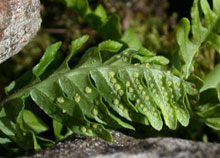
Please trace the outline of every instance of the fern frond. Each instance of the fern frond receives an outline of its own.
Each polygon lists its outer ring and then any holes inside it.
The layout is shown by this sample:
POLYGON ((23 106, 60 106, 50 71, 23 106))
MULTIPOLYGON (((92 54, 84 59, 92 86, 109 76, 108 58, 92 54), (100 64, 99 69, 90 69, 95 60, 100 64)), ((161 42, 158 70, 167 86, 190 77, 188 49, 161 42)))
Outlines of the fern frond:
POLYGON ((188 78, 190 74, 193 70, 193 60, 197 55, 199 51, 204 45, 208 43, 212 46, 220 53, 220 35, 219 37, 220 29, 220 4, 218 0, 213 0, 212 3, 212 10, 207 0, 194 0, 193 6, 191 12, 191 17, 192 21, 190 26, 190 22, 187 18, 183 18, 180 23, 177 32, 177 42, 179 46, 180 50, 179 48, 180 53, 183 58, 184 62, 183 71, 185 77, 188 78), (190 31, 192 34, 192 39, 190 39, 189 34, 190 36, 190 31), (205 22, 203 24, 203 18, 205 22))
MULTIPOLYGON (((114 41, 106 41, 102 43, 97 47, 90 48, 85 54, 77 66, 73 70, 69 66, 69 61, 72 57, 88 39, 88 36, 83 36, 72 43, 71 53, 61 65, 50 75, 45 74, 48 65, 43 62, 52 61, 55 57, 49 53, 55 54, 60 46, 59 42, 48 48, 45 55, 37 66, 32 70, 33 74, 30 78, 27 86, 22 89, 17 91, 15 82, 6 89, 9 95, 1 104, 2 108, 0 115, 0 119, 5 119, 11 124, 13 124, 13 141, 18 142, 16 135, 16 130, 21 128, 21 132, 31 133, 34 136, 46 130, 45 123, 36 125, 41 127, 42 131, 36 132, 27 117, 24 117, 24 113, 29 114, 26 108, 26 100, 29 99, 36 103, 46 114, 56 121, 61 123, 67 127, 74 133, 100 137, 108 141, 112 141, 112 137, 110 133, 106 128, 118 129, 125 128, 135 130, 133 124, 137 123, 152 127, 157 130, 161 130, 163 126, 163 120, 170 129, 176 129, 178 121, 183 127, 188 125, 190 117, 184 98, 195 91, 191 84, 176 76, 162 69, 161 65, 167 64, 168 60, 164 57, 156 56, 148 50, 143 48, 139 50, 129 48, 117 54, 123 45, 114 41), (8 117, 10 110, 15 108, 13 118, 8 117)), ((38 149, 39 137, 30 142, 38 149)), ((0 129, 1 132, 8 136, 11 134, 0 129)))

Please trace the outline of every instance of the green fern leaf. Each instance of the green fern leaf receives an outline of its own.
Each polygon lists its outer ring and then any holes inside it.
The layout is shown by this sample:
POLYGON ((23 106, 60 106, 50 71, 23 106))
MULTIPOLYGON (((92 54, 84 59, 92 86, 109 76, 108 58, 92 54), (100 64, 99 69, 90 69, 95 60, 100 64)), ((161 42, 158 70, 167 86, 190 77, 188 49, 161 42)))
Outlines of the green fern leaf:
MULTIPOLYGON (((43 140, 38 134, 48 130, 48 126, 41 119, 37 119, 34 113, 26 109, 26 99, 31 100, 43 110, 47 115, 53 119, 54 130, 56 138, 61 139, 65 137, 60 134, 64 124, 71 132, 69 133, 83 134, 91 136, 97 136, 108 141, 113 141, 110 132, 105 128, 118 129, 126 128, 131 130, 135 130, 134 126, 136 123, 151 126, 157 130, 161 130, 163 126, 163 120, 170 129, 176 129, 178 121, 183 127, 188 125, 190 117, 184 98, 195 91, 191 84, 176 76, 162 69, 161 65, 167 64, 168 60, 164 57, 156 56, 148 50, 142 48, 138 50, 130 48, 118 53, 122 47, 121 43, 114 41, 104 41, 96 47, 90 48, 76 67, 72 69, 69 66, 69 61, 72 57, 88 39, 88 36, 84 36, 72 42, 71 53, 55 71, 45 78, 46 68, 48 65, 44 61, 51 61, 61 45, 57 43, 49 47, 39 64, 32 70, 31 82, 27 86, 22 89, 18 90, 12 87, 7 89, 11 94, 1 104, 2 109, 0 113, 0 125, 2 120, 7 119, 8 124, 12 123, 11 129, 0 128, 0 131, 20 144, 22 144, 23 137, 14 133, 18 130, 22 133, 27 133, 32 137, 32 141, 28 142, 35 150, 41 147, 38 142, 43 140), (18 137, 20 141, 17 141, 18 137)), ((44 140, 46 142, 50 140, 44 140)))
POLYGON ((199 51, 204 45, 208 43, 212 46, 220 53, 220 35, 219 37, 220 29, 220 4, 218 0, 213 0, 213 10, 211 9, 209 4, 207 0, 194 0, 193 6, 191 11, 191 15, 192 23, 190 28, 190 22, 187 18, 183 18, 180 23, 177 32, 177 42, 179 46, 179 50, 183 58, 184 62, 183 70, 184 74, 185 77, 188 78, 190 74, 193 70, 193 65, 194 59, 197 55, 199 51), (192 35, 192 39, 191 41, 189 37, 190 32, 191 30, 192 35), (203 14, 204 16, 205 23, 203 24, 202 20, 203 18, 203 14))

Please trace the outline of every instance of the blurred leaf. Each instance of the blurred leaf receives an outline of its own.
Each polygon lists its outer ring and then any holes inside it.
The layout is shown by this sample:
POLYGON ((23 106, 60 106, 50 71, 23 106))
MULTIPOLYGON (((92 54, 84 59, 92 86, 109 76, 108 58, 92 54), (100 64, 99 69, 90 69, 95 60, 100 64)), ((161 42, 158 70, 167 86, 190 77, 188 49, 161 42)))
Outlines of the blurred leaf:
POLYGON ((56 57, 56 53, 57 53, 62 44, 61 42, 58 42, 48 47, 45 52, 39 63, 34 67, 32 71, 33 71, 33 73, 36 77, 40 77, 46 69, 48 66, 54 59, 56 57))
POLYGON ((45 148, 50 147, 50 146, 55 145, 55 142, 51 140, 47 139, 43 137, 36 136, 38 144, 39 144, 41 148, 45 148))
POLYGON ((53 120, 53 127, 54 133, 56 140, 61 140, 63 137, 62 133, 61 135, 64 126, 63 125, 63 124, 55 120, 53 120))
POLYGON ((193 6, 191 11, 191 15, 192 23, 190 27, 190 22, 187 18, 183 18, 180 22, 176 35, 180 53, 183 58, 184 62, 183 70, 184 74, 184 75, 187 79, 192 72, 193 70, 194 57, 195 58, 199 52, 200 49, 207 43, 211 45, 220 53, 220 47, 219 49, 220 41, 220 37, 216 31, 220 26, 220 13, 219 15, 220 9, 220 3, 217 3, 216 0, 213 1, 213 10, 211 10, 210 6, 207 0, 194 0, 193 6), (190 31, 192 32, 192 39, 191 41, 189 37, 190 31), (203 24, 202 19, 206 20, 205 21, 203 26, 203 24))
POLYGON ((86 16, 86 15, 89 11, 89 9, 88 0, 65 0, 66 4, 67 2, 67 7, 73 8, 78 14, 84 17, 86 16))
POLYGON ((72 40, 71 47, 70 54, 69 54, 58 69, 57 71, 61 72, 62 71, 68 69, 70 69, 68 63, 72 57, 76 55, 77 54, 79 50, 83 45, 89 38, 89 36, 87 35, 85 35, 81 37, 73 41, 72 40))
POLYGON ((6 138, 1 138, 0 136, 0 144, 8 144, 12 142, 10 139, 6 138))
POLYGON ((204 84, 200 91, 201 92, 202 92, 210 88, 217 88, 217 87, 220 83, 220 63, 213 69, 215 70, 213 70, 209 73, 208 73, 204 79, 204 84))
POLYGON ((123 45, 121 43, 114 41, 110 40, 106 40, 108 41, 105 41, 99 44, 98 46, 98 50, 99 52, 104 51, 112 52, 115 53, 119 51, 122 47, 123 45))
POLYGON ((103 25, 98 31, 103 40, 109 40, 107 39, 115 40, 119 40, 121 37, 121 32, 120 17, 118 15, 114 14, 109 17, 107 22, 103 24, 103 25))
POLYGON ((98 30, 102 27, 103 23, 102 19, 97 15, 93 13, 88 14, 85 18, 85 19, 89 26, 96 30, 98 30))
POLYGON ((205 121, 206 125, 216 130, 220 130, 220 117, 216 117, 218 118, 207 118, 205 121))
POLYGON ((169 60, 166 58, 162 56, 157 56, 149 50, 141 47, 140 50, 139 48, 140 53, 136 55, 134 55, 134 58, 138 59, 141 63, 148 63, 149 65, 148 67, 152 66, 154 64, 161 65, 165 65, 169 64, 169 60))
POLYGON ((128 46, 128 47, 133 48, 134 48, 138 49, 142 47, 142 43, 138 36, 135 33, 133 28, 129 28, 123 35, 121 39, 121 41, 125 42, 128 46))
POLYGON ((100 3, 95 10, 94 13, 96 16, 97 14, 98 18, 99 16, 103 24, 104 23, 108 20, 106 19, 108 19, 106 11, 102 5, 100 3))
POLYGON ((41 133, 49 129, 49 127, 43 122, 41 118, 37 117, 32 111, 28 110, 24 110, 23 114, 23 118, 25 125, 26 130, 31 130, 37 134, 41 133))

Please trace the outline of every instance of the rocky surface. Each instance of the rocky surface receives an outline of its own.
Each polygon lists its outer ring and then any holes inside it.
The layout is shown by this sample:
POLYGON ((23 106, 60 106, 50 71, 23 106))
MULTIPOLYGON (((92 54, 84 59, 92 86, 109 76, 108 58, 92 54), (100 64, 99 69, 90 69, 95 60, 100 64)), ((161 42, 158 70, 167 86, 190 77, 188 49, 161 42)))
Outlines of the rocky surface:
POLYGON ((91 138, 87 137, 77 136, 76 137, 61 143, 59 143, 55 146, 39 152, 31 156, 25 156, 21 158, 220 158, 220 145, 218 144, 207 143, 197 142, 186 140, 171 138, 149 138, 144 140, 140 140, 129 137, 117 132, 112 132, 115 139, 113 143, 109 143, 104 141, 97 138, 91 138))
POLYGON ((16 54, 33 38, 40 27, 41 22, 40 13, 40 1, 38 0, 0 0, 0 63, 1 63, 10 57, 16 54))

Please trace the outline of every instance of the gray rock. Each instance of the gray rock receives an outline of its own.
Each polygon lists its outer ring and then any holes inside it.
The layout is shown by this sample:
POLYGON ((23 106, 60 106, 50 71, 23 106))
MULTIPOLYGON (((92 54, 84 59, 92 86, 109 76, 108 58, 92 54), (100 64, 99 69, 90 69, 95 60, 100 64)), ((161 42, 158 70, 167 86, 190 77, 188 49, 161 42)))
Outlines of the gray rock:
POLYGON ((149 138, 144 140, 140 140, 129 137, 122 134, 118 132, 112 132, 115 139, 113 143, 109 143, 97 138, 93 138, 81 136, 76 136, 76 137, 57 144, 56 146, 41 151, 30 156, 26 156, 22 158, 220 158, 220 145, 218 144, 207 143, 197 142, 192 141, 173 138, 149 138))
POLYGON ((0 63, 1 63, 10 57, 16 54, 33 38, 40 27, 41 22, 40 13, 40 1, 38 0, 0 0, 0 63))

